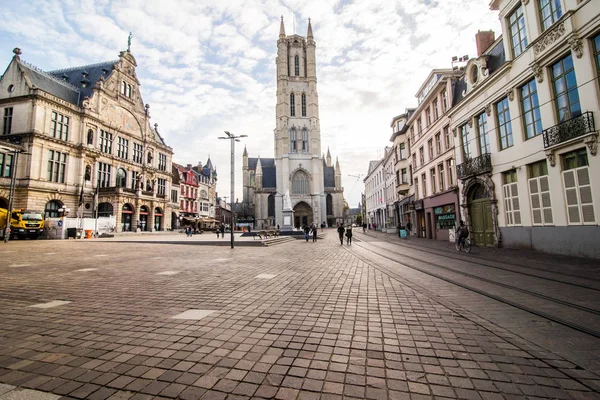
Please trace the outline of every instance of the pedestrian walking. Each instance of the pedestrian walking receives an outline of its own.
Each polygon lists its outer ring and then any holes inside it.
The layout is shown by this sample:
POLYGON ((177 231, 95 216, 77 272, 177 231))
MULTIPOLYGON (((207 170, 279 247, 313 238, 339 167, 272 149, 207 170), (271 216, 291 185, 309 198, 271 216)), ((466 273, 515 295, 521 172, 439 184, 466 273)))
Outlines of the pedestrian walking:
POLYGON ((303 230, 305 234, 305 239, 307 243, 309 240, 310 232, 311 230, 309 226, 307 225, 305 225, 303 229, 303 230))
POLYGON ((311 241, 315 242, 317 241, 317 237, 318 229, 317 225, 313 223, 311 227, 312 238, 313 240, 311 241))
POLYGON ((223 224, 222 223, 220 228, 221 238, 224 238, 225 230, 225 225, 223 224))
POLYGON ((343 246, 344 236, 345 229, 344 226, 342 224, 338 224, 338 228, 337 230, 339 237, 341 246, 342 244, 343 246))
POLYGON ((186 235, 187 237, 191 237, 191 226, 188 225, 186 228, 186 235))
POLYGON ((219 239, 220 233, 220 227, 217 227, 216 232, 217 239, 219 239))
POLYGON ((345 234, 347 239, 347 245, 351 245, 352 239, 352 229, 350 225, 349 225, 347 229, 345 234))
POLYGON ((362 224, 363 232, 364 233, 366 233, 367 224, 365 223, 362 224))

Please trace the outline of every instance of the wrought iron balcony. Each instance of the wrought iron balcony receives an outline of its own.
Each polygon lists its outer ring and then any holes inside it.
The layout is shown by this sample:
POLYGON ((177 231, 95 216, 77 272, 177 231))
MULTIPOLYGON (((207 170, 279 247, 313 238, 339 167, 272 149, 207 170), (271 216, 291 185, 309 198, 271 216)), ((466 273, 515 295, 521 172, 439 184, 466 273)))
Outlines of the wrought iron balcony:
POLYGON ((464 179, 470 176, 481 174, 492 170, 491 157, 491 153, 486 153, 473 159, 469 159, 465 162, 457 166, 457 175, 459 179, 464 179))
POLYGON ((562 122, 554 126, 547 129, 542 132, 544 144, 544 148, 548 148, 575 138, 595 131, 593 112, 587 111, 578 116, 562 122))

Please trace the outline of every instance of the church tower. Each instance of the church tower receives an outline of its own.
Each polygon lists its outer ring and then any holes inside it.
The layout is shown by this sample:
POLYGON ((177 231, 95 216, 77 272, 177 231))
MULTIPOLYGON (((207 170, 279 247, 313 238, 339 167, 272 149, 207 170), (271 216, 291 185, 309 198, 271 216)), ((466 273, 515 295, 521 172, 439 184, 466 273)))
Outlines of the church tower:
POLYGON ((287 37, 282 16, 280 27, 276 64, 277 82, 276 127, 274 131, 275 149, 275 162, 277 173, 277 188, 281 190, 277 197, 276 210, 282 210, 282 196, 289 192, 293 205, 301 201, 307 203, 305 210, 311 210, 309 220, 319 223, 327 218, 325 213, 324 176, 322 157, 316 71, 316 47, 311 23, 309 18, 306 38, 295 34, 287 37))

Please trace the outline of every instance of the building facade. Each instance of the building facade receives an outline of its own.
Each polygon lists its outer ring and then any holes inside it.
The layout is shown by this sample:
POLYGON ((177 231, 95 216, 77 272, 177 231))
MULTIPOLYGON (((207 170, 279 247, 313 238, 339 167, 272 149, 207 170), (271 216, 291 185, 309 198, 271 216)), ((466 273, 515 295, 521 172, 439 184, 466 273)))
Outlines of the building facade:
MULTIPOLYGON (((21 49, 14 49, 15 55, 0 79, 0 113, 4 116, 1 139, 21 144, 27 150, 20 157, 16 172, 15 207, 44 210, 47 217, 59 217, 59 209, 71 209, 70 217, 115 216, 116 222, 115 231, 132 231, 137 227, 149 231, 171 229, 172 223, 170 202, 172 149, 165 143, 158 131, 157 124, 151 125, 148 105, 144 105, 139 88, 140 84, 136 74, 137 62, 129 50, 120 52, 118 59, 91 65, 45 72, 20 60, 21 49)), ((8 187, 0 180, 0 201, 8 199, 8 187)))
POLYGON ((315 223, 319 225, 325 222, 329 227, 343 222, 344 205, 341 169, 338 160, 333 165, 329 149, 326 157, 322 155, 316 71, 316 45, 309 20, 307 38, 297 35, 286 36, 283 20, 281 22, 276 63, 277 83, 276 126, 274 130, 275 152, 274 158, 249 157, 246 148, 243 154, 243 166, 244 204, 254 212, 256 228, 266 228, 284 225, 283 215, 284 199, 289 197, 293 211, 292 225, 297 228, 307 224, 315 223))
POLYGON ((414 220, 414 216, 410 217, 413 210, 412 205, 415 196, 411 194, 412 178, 412 166, 410 162, 410 150, 408 138, 408 120, 414 111, 414 109, 407 109, 406 112, 393 118, 391 123, 392 133, 390 140, 393 144, 393 149, 396 154, 394 167, 396 199, 393 212, 398 227, 406 227, 410 225, 412 229, 411 220, 414 220))
MULTIPOLYGON (((366 221, 370 228, 378 230, 382 230, 385 226, 387 207, 385 200, 386 183, 383 159, 370 161, 367 173, 364 179, 365 187, 366 221)), ((392 150, 387 146, 384 150, 386 153, 392 150)))
POLYGON ((600 109, 600 3, 596 1, 532 1, 496 0, 491 2, 491 10, 498 10, 504 35, 495 41, 492 33, 478 32, 478 56, 467 64, 464 78, 455 88, 457 101, 451 112, 451 126, 456 138, 457 173, 459 182, 462 212, 476 244, 486 246, 523 247, 558 253, 600 257, 597 244, 600 240, 600 186, 592 178, 600 169, 597 126, 600 109))

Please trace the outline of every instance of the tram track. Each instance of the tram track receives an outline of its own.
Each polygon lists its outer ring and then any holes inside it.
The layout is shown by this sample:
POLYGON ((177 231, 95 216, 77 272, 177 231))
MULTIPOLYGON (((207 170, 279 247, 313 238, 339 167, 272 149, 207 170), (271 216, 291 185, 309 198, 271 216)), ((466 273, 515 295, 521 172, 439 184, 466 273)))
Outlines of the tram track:
MULTIPOLYGON (((417 246, 413 244, 409 244, 405 241, 401 242, 369 237, 378 241, 382 241, 387 243, 396 245, 401 244, 402 246, 412 250, 416 250, 430 254, 452 259, 471 263, 496 269, 551 281, 591 290, 600 291, 600 283, 600 279, 593 278, 580 275, 534 267, 520 264, 512 263, 505 261, 494 261, 471 254, 467 257, 462 257, 452 253, 437 251, 427 247, 417 246), (501 267, 493 264, 495 262, 513 266, 520 269, 525 268, 525 269, 539 271, 544 273, 562 276, 567 276, 573 278, 594 282, 598 282, 599 286, 593 286, 580 283, 571 282, 533 273, 529 273, 514 269, 501 267), (478 260, 483 260, 489 262, 483 262, 478 260)), ((372 242, 363 240, 363 242, 373 244, 372 242)))
MULTIPOLYGON (((364 243, 382 249, 380 247, 364 241, 355 245, 360 248, 399 265, 425 274, 484 296, 493 299, 502 303, 541 317, 561 325, 600 339, 600 331, 585 326, 557 315, 518 302, 509 298, 514 296, 498 295, 450 277, 417 266, 404 263, 390 256, 373 250, 362 244, 364 243)), ((497 282, 471 274, 460 272, 433 262, 424 261, 412 256, 401 255, 420 262, 440 268, 452 273, 464 276, 524 294, 543 300, 552 302, 571 310, 576 309, 583 313, 587 313, 591 319, 594 316, 600 315, 600 311, 587 307, 565 301, 502 283, 497 282)), ((397 272, 388 267, 376 263, 372 260, 365 257, 349 249, 356 257, 368 264, 387 273, 397 274, 397 272)), ((586 320, 580 313, 578 320, 586 320)), ((569 312, 563 314, 565 314, 577 319, 569 312)), ((391 250, 385 249, 387 253, 391 250)))

